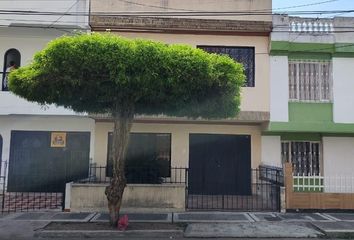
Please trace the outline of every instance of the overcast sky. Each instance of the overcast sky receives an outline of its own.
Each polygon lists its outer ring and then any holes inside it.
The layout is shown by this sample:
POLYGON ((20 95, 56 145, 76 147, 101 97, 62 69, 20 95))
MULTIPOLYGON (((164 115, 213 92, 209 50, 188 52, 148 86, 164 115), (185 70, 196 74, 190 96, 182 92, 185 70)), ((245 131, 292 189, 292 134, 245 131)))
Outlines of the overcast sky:
MULTIPOLYGON (((274 12, 300 11, 322 11, 343 10, 354 10, 354 0, 299 0, 273 0, 273 6, 274 12), (308 5, 310 6, 296 7, 300 5, 308 5)), ((332 17, 339 14, 332 14, 330 15, 315 15, 310 17, 332 17)), ((349 14, 341 14, 338 16, 354 16, 354 12, 349 14)), ((305 18, 307 16, 301 15, 305 18)))

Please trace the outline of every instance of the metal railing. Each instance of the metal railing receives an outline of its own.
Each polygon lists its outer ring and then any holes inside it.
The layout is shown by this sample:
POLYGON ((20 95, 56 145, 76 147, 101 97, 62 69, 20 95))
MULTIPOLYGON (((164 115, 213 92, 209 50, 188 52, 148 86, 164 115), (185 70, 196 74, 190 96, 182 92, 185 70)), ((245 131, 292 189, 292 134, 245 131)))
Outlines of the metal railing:
POLYGON ((259 174, 260 179, 280 186, 284 186, 284 173, 282 168, 278 167, 270 166, 266 165, 262 165, 260 166, 259 167, 259 174))
POLYGON ((0 72, 0 83, 1 81, 0 87, 0 91, 9 91, 8 88, 7 84, 4 83, 5 79, 4 76, 4 72, 0 72))
MULTIPOLYGON (((172 184, 187 184, 188 169, 181 167, 171 167, 167 170, 162 170, 155 167, 139 167, 136 166, 132 167, 126 167, 125 171, 128 184, 161 184, 165 183, 172 184)), ((111 179, 111 168, 106 166, 99 166, 94 163, 90 165, 88 178, 77 181, 79 183, 109 183, 111 179)))
POLYGON ((188 187, 188 193, 186 203, 187 208, 193 210, 221 210, 244 211, 278 211, 280 208, 280 187, 283 183, 283 172, 281 168, 276 168, 268 166, 261 166, 257 169, 250 169, 249 175, 245 173, 243 177, 233 181, 231 180, 228 184, 222 183, 217 180, 213 181, 209 179, 205 182, 193 188, 188 187))

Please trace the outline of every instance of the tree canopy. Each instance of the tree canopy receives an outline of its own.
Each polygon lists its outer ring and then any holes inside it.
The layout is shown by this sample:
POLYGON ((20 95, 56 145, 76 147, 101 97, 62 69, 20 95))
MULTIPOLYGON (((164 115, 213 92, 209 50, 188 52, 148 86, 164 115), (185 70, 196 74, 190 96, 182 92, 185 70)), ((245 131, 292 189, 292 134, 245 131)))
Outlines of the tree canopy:
POLYGON ((129 39, 110 34, 93 33, 61 37, 52 41, 41 51, 36 54, 31 64, 12 71, 9 77, 9 86, 11 91, 25 99, 43 104, 54 104, 72 109, 78 112, 111 113, 118 107, 125 104, 133 105, 135 114, 164 114, 174 116, 183 116, 213 118, 232 117, 236 115, 239 109, 240 101, 240 89, 245 79, 242 65, 225 56, 207 53, 202 50, 185 45, 168 45, 163 43, 140 39, 129 39))

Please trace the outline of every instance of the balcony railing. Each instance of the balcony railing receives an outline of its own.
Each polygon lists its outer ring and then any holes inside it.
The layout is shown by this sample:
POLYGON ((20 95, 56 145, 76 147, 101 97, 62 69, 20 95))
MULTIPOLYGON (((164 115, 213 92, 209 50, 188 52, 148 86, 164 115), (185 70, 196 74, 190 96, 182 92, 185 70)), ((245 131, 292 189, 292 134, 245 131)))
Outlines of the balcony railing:
POLYGON ((328 34, 333 33, 334 30, 333 21, 332 19, 327 19, 307 18, 303 18, 291 17, 289 20, 289 31, 292 32, 300 33, 323 34, 328 34))
POLYGON ((0 72, 0 80, 1 84, 0 87, 0 91, 8 91, 8 86, 6 82, 5 84, 5 79, 4 74, 5 74, 4 72, 0 72))

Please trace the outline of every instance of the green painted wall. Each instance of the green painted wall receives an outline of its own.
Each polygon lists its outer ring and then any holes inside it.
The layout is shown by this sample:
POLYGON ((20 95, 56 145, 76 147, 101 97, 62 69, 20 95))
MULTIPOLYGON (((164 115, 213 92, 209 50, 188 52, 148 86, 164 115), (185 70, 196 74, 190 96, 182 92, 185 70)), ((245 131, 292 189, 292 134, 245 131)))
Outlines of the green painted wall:
POLYGON ((277 56, 289 56, 289 58, 294 59, 329 59, 332 57, 354 57, 354 47, 352 43, 337 43, 333 44, 325 43, 303 43, 283 41, 272 41, 271 46, 270 55, 277 56))
POLYGON ((315 122, 319 123, 326 122, 333 122, 333 104, 331 103, 305 103, 293 102, 289 102, 289 121, 292 122, 301 122, 299 123, 315 122))
POLYGON ((263 132, 263 135, 281 135, 283 140, 319 140, 323 136, 354 136, 354 124, 333 123, 333 103, 309 103, 289 102, 289 122, 270 122, 267 130, 263 132))
POLYGON ((354 134, 354 124, 347 124, 328 122, 321 122, 323 123, 317 122, 271 122, 268 128, 265 132, 290 133, 313 133, 330 134, 333 136, 344 134, 354 134))

